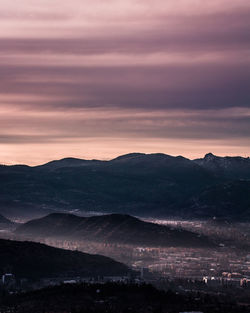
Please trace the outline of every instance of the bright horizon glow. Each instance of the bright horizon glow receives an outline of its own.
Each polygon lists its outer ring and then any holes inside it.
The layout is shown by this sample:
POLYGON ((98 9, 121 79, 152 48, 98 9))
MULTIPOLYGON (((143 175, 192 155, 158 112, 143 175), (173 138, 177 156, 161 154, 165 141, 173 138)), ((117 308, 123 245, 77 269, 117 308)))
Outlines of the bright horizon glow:
POLYGON ((90 160, 95 159, 108 161, 121 155, 132 153, 144 153, 148 154, 153 153, 163 153, 174 156, 182 156, 190 159, 203 158, 208 152, 218 156, 236 156, 249 157, 249 153, 241 154, 242 147, 235 146, 221 147, 219 143, 216 147, 213 142, 202 148, 205 150, 200 150, 202 146, 201 143, 191 142, 182 143, 182 150, 174 150, 177 142, 159 143, 160 142, 155 143, 153 139, 149 142, 141 142, 138 146, 138 142, 135 142, 130 139, 125 139, 121 141, 117 141, 114 139, 109 139, 110 142, 102 142, 102 138, 95 138, 95 141, 85 142, 86 152, 82 153, 82 147, 77 144, 73 143, 66 144, 70 151, 67 155, 63 152, 57 151, 59 147, 63 151, 65 150, 65 143, 54 146, 51 143, 50 147, 44 147, 39 144, 34 145, 25 145, 22 152, 9 149, 11 155, 4 155, 1 150, 0 155, 0 159, 9 159, 9 162, 0 162, 0 164, 9 165, 23 164, 31 166, 41 165, 54 160, 58 160, 69 157, 90 160), (103 149, 98 153, 95 146, 99 144, 103 144, 103 149), (30 149, 33 149, 32 153, 33 159, 28 162, 30 149), (123 147, 118 154, 116 147, 119 144, 123 147), (18 154, 18 159, 12 156, 18 154), (198 145, 199 151, 196 150, 198 145))

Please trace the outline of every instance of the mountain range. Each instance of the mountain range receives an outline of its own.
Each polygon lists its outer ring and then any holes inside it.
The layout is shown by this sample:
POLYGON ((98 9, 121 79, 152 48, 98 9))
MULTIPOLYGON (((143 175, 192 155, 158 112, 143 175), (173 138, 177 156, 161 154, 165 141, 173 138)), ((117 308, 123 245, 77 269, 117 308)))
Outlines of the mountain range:
POLYGON ((116 243, 137 245, 146 246, 152 246, 195 247, 213 247, 214 245, 207 237, 199 235, 189 231, 184 230, 142 221, 140 219, 127 215, 119 214, 115 214, 87 217, 81 217, 70 214, 55 213, 39 219, 32 220, 20 226, 16 230, 16 234, 30 236, 31 238, 40 237, 44 239, 49 237, 65 239, 86 240, 91 241, 109 243, 116 243))
POLYGON ((118 213, 142 216, 195 218, 220 217, 230 219, 245 220, 250 218, 250 159, 241 157, 219 157, 209 153, 203 159, 190 160, 181 156, 174 157, 169 155, 159 153, 155 154, 131 153, 109 161, 91 160, 86 160, 71 158, 53 161, 39 166, 32 167, 24 165, 6 166, 0 166, 0 212, 8 217, 19 216, 34 217, 57 211, 71 212, 75 211, 84 212, 92 211, 108 213, 118 213))
POLYGON ((36 279, 41 278, 75 276, 92 276, 105 275, 109 276, 116 275, 126 275, 128 271, 128 267, 121 263, 117 262, 110 258, 99 255, 93 255, 76 251, 65 250, 48 246, 43 244, 25 241, 25 242, 0 239, 0 249, 1 253, 0 262, 0 274, 10 271, 19 278, 31 278, 36 279))

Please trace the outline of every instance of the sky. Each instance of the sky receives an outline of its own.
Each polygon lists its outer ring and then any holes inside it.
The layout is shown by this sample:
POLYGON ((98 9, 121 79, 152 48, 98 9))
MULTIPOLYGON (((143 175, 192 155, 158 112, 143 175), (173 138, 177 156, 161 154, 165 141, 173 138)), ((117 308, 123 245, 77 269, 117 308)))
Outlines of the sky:
POLYGON ((23 163, 33 165, 65 157, 109 159, 125 153, 136 152, 154 153, 159 152, 193 158, 200 157, 209 152, 220 155, 241 155, 245 157, 250 155, 250 0, 89 0, 0 0, 0 163, 7 164, 23 163))

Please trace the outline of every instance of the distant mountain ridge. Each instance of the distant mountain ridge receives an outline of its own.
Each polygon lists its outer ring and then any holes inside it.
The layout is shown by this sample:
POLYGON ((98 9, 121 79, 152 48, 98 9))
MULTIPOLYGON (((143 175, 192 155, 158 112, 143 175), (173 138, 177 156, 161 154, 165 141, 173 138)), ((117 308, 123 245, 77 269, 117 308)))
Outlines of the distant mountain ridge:
POLYGON ((90 211, 120 213, 142 216, 196 218, 217 216, 232 219, 250 219, 250 159, 239 157, 219 157, 209 153, 203 159, 190 160, 181 156, 176 157, 160 153, 150 154, 133 153, 121 156, 109 161, 91 160, 85 160, 70 158, 54 161, 40 166, 30 167, 22 165, 18 166, 0 166, 0 212, 8 217, 25 214, 30 215, 42 215, 57 211, 90 211))
POLYGON ((250 157, 246 158, 238 156, 236 157, 222 157, 216 156, 211 153, 207 153, 204 158, 200 159, 195 159, 194 162, 201 166, 210 170, 214 172, 215 173, 224 175, 229 178, 234 178, 249 179, 250 177, 250 157))
POLYGON ((32 242, 24 242, 0 239, 0 249, 1 253, 0 262, 0 274, 3 274, 6 269, 10 270, 14 274, 19 278, 45 278, 61 276, 62 277, 71 276, 80 276, 91 277, 101 275, 105 275, 109 276, 116 275, 125 275, 129 270, 127 266, 121 263, 117 262, 110 258, 99 255, 93 255, 76 251, 65 250, 48 246, 43 244, 32 242))
MULTIPOLYGON (((176 160, 180 159, 190 161, 196 163, 205 167, 213 167, 218 166, 227 168, 233 165, 241 164, 243 165, 250 166, 250 157, 234 156, 227 156, 223 157, 221 156, 217 156, 210 152, 205 155, 204 158, 200 158, 191 160, 182 156, 173 156, 162 153, 153 153, 149 154, 143 153, 130 153, 123 155, 119 156, 108 161, 93 159, 83 159, 71 157, 68 157, 57 160, 53 160, 47 163, 35 166, 32 168, 40 168, 42 167, 54 169, 62 167, 80 167, 89 164, 113 163, 119 161, 125 162, 123 161, 144 160, 153 160, 160 159, 171 160, 176 160)), ((0 164, 0 167, 32 167, 24 164, 8 165, 0 164)))
POLYGON ((145 222, 137 218, 128 215, 120 214, 115 214, 87 217, 81 217, 70 214, 53 213, 43 218, 29 221, 17 228, 16 233, 23 235, 38 236, 43 238, 52 237, 70 239, 85 240, 109 243, 117 243, 138 245, 147 246, 165 246, 198 247, 215 246, 205 236, 201 236, 191 232, 166 226, 145 222))
POLYGON ((109 164, 125 163, 133 165, 134 164, 147 164, 156 161, 160 165, 159 163, 168 162, 175 162, 187 160, 185 161, 189 162, 193 162, 188 159, 181 156, 176 157, 161 153, 154 153, 150 154, 140 153, 131 153, 122 155, 108 161, 98 160, 92 159, 94 160, 89 160, 73 158, 64 158, 59 160, 51 161, 42 165, 36 166, 34 168, 42 168, 40 167, 54 169, 66 167, 79 167, 89 165, 101 165, 105 164, 105 165, 109 164))
POLYGON ((75 167, 84 166, 92 164, 95 164, 101 162, 105 162, 103 161, 93 160, 89 160, 74 158, 68 157, 70 158, 65 158, 58 160, 54 160, 44 164, 35 167, 42 168, 51 169, 55 169, 63 167, 75 167))

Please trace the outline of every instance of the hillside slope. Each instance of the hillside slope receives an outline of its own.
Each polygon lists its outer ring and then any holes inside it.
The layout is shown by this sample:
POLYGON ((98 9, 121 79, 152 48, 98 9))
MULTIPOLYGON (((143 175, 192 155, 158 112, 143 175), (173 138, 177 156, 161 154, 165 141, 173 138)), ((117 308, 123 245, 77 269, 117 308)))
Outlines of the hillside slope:
POLYGON ((0 213, 10 217, 23 215, 37 217, 56 211, 94 211, 110 213, 118 213, 142 216, 181 217, 190 218, 201 217, 201 212, 206 216, 213 217, 217 209, 219 215, 223 214, 225 218, 240 219, 250 218, 249 184, 250 178, 250 158, 234 157, 218 157, 208 153, 203 159, 190 160, 180 156, 175 157, 161 153, 153 154, 131 153, 109 161, 87 160, 68 158, 50 162, 42 166, 30 167, 22 165, 18 166, 0 166, 0 213), (232 193, 237 196, 237 185, 239 181, 243 187, 242 191, 234 201, 224 201, 223 210, 220 211, 221 201, 214 201, 213 205, 216 210, 210 210, 210 200, 202 195, 209 190, 216 190, 218 186, 230 184, 232 193), (201 197, 204 204, 200 208, 200 213, 196 215, 197 210, 193 210, 195 200, 201 197), (245 204, 243 210, 239 211, 239 205, 242 200, 245 204))
POLYGON ((0 239, 0 251, 1 255, 0 260, 0 274, 7 270, 10 271, 19 277, 34 278, 48 277, 65 276, 78 276, 117 275, 127 274, 128 267, 107 257, 97 255, 93 255, 80 252, 60 249, 48 246, 40 243, 15 241, 0 239))
POLYGON ((24 235, 35 236, 44 238, 51 237, 59 237, 67 239, 72 239, 107 242, 110 243, 118 243, 151 246, 173 246, 192 247, 211 246, 213 245, 206 237, 200 236, 192 232, 151 223, 145 222, 129 215, 116 214, 88 217, 80 217, 69 214, 61 214, 52 214, 40 219, 30 221, 17 228, 16 233, 24 235))
POLYGON ((213 172, 217 175, 222 175, 228 178, 235 179, 250 179, 250 158, 246 158, 238 156, 236 157, 221 157, 211 154, 213 153, 209 153, 204 156, 204 158, 194 160, 195 163, 213 172))

